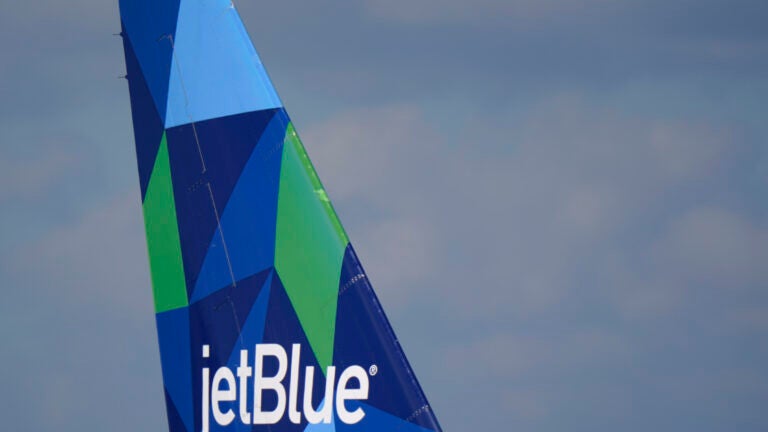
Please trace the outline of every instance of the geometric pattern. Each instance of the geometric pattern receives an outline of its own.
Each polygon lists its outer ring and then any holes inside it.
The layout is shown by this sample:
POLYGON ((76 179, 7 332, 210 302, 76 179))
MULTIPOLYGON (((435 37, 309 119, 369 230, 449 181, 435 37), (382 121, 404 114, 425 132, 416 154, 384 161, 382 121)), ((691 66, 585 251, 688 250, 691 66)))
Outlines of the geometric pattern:
MULTIPOLYGON (((172 432, 202 431, 204 420, 210 430, 335 431, 440 431, 439 425, 379 303, 299 137, 275 91, 232 3, 228 0, 120 0, 120 12, 157 325, 169 427, 172 432), (253 349, 255 344, 279 344, 289 354, 294 343, 306 347, 297 360, 299 373, 314 368, 311 391, 299 386, 298 401, 309 400, 315 411, 331 401, 323 401, 327 368, 334 365, 339 372, 352 365, 371 366, 369 397, 363 401, 346 401, 346 411, 362 408, 367 415, 354 426, 338 421, 334 405, 331 424, 308 424, 304 415, 296 425, 286 415, 270 427, 235 422, 224 428, 204 417, 202 371, 227 366, 233 370, 240 364, 240 349, 253 349)), ((277 403, 277 396, 264 392, 263 406, 277 403)))
POLYGON ((243 37, 246 32, 230 0, 181 1, 177 26, 174 41, 174 49, 165 124, 166 128, 233 114, 282 107, 281 103, 269 80, 249 38, 243 37))

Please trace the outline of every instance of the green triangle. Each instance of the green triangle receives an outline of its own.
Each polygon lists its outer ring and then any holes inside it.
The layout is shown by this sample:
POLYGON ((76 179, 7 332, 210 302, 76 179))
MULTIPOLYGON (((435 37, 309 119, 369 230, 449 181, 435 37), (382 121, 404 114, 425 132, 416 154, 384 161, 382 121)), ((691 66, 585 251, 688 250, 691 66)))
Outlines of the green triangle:
POLYGON ((143 208, 156 313, 187 306, 188 302, 177 221, 167 142, 165 133, 160 145, 143 204, 143 208))
POLYGON ((319 364, 323 371, 332 363, 336 317, 337 299, 341 267, 348 240, 346 235, 300 140, 291 124, 289 123, 283 149, 278 202, 275 255, 275 266, 319 364))

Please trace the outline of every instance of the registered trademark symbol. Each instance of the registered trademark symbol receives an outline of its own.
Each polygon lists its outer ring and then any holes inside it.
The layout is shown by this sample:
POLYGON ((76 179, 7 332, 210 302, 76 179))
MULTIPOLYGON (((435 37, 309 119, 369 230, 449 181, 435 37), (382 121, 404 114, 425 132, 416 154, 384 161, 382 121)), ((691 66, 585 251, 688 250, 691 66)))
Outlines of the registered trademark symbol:
POLYGON ((378 368, 377 365, 373 364, 375 365, 371 365, 369 369, 369 375, 372 376, 376 376, 378 372, 378 368))

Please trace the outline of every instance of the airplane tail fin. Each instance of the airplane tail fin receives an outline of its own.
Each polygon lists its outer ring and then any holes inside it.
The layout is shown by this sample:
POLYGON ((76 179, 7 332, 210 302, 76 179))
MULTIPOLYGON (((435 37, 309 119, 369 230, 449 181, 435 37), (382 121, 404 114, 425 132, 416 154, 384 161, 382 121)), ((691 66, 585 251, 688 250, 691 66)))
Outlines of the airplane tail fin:
POLYGON ((141 189, 169 425, 172 432, 235 430, 311 431, 440 431, 437 421, 294 128, 275 91, 235 9, 229 0, 120 0, 120 11, 141 189))

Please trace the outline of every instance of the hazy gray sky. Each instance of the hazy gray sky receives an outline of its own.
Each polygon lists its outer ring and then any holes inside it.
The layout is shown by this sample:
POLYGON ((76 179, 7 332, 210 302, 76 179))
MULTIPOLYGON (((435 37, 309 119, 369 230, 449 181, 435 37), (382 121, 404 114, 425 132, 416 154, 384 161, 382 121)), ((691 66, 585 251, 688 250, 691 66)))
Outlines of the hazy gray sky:
MULTIPOLYGON (((379 0, 310 2, 238 0, 238 8, 383 303, 442 425, 446 430, 585 431, 765 431, 768 427, 768 234, 768 5, 764 1, 450 0, 379 0)), ((4 2, 0 8, 0 201, 0 366, 0 414, 8 430, 61 431, 160 431, 166 427, 128 96, 121 41, 117 1, 4 2)))

